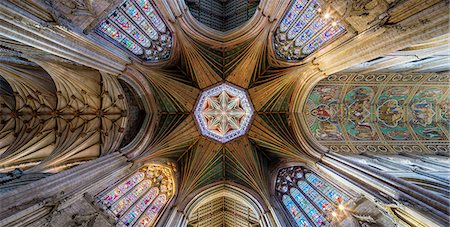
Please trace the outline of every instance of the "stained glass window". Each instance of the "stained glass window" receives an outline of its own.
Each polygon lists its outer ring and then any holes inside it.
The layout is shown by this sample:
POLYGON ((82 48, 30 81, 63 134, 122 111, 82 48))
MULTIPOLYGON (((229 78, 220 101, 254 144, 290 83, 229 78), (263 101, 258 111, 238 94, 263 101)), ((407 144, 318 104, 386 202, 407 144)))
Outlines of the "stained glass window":
POLYGON ((306 169, 300 166, 284 168, 279 172, 276 183, 276 190, 280 201, 292 218, 292 222, 300 226, 331 226, 333 221, 344 217, 347 212, 345 208, 350 202, 350 198, 335 187, 330 184, 320 177, 306 169))
POLYGON ((98 26, 97 32, 117 45, 131 52, 144 60, 155 61, 168 59, 170 56, 172 44, 172 37, 171 33, 157 12, 152 2, 148 0, 127 0, 120 6, 103 21, 98 26))
POLYGON ((300 60, 345 33, 346 29, 340 21, 336 19, 330 11, 324 10, 316 0, 294 0, 289 9, 280 23, 274 35, 274 46, 277 56, 283 59, 290 60, 300 60))
POLYGON ((132 175, 111 189, 96 196, 97 203, 104 208, 109 216, 117 220, 117 226, 151 226, 155 224, 161 212, 173 196, 174 192, 174 184, 173 171, 170 167, 157 164, 151 164, 142 168, 132 175))

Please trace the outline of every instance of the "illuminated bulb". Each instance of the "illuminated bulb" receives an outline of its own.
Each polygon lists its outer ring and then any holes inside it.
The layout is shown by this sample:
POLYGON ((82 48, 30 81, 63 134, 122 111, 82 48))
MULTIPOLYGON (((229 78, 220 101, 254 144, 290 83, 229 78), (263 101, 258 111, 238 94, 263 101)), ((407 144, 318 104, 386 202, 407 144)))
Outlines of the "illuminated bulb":
POLYGON ((341 204, 337 207, 341 210, 344 210, 345 208, 345 206, 341 204))
POLYGON ((327 12, 324 16, 325 19, 328 19, 330 16, 329 12, 328 14, 327 12))
POLYGON ((331 213, 333 217, 336 217, 337 215, 337 213, 333 212, 331 213))
POLYGON ((320 7, 319 9, 316 10, 320 13, 322 10, 320 7))
POLYGON ((337 22, 333 21, 332 24, 332 26, 336 26, 337 24, 337 22))

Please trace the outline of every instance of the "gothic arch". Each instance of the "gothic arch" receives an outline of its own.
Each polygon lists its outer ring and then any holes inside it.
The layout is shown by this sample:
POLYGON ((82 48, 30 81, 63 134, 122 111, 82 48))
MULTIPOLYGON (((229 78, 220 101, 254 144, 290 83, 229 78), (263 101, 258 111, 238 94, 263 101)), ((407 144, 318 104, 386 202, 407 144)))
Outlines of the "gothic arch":
POLYGON ((166 64, 174 59, 175 42, 174 37, 174 31, 166 19, 167 11, 162 7, 156 7, 154 0, 142 0, 140 1, 125 1, 112 10, 107 16, 90 31, 92 36, 100 38, 103 41, 114 45, 108 45, 113 49, 117 49, 129 54, 131 59, 140 63, 156 66, 161 66, 166 64), (144 26, 139 25, 144 24, 144 26))
POLYGON ((123 81, 133 89, 139 96, 137 97, 142 103, 144 110, 146 114, 143 123, 134 139, 128 144, 121 148, 122 153, 127 153, 129 157, 133 157, 143 150, 145 145, 149 142, 157 124, 158 118, 158 107, 153 92, 146 79, 139 71, 131 67, 129 67, 124 73, 119 76, 119 80, 123 81))
POLYGON ((139 167, 126 176, 115 182, 95 196, 95 205, 103 208, 105 216, 109 219, 111 223, 118 223, 126 225, 132 225, 138 223, 145 225, 156 225, 164 215, 167 208, 173 203, 173 199, 176 195, 178 188, 177 183, 176 164, 170 161, 165 160, 154 160, 139 167))
POLYGON ((219 182, 215 184, 205 186, 193 192, 177 207, 178 211, 174 210, 167 223, 171 226, 184 226, 188 223, 188 219, 193 213, 195 211, 204 204, 214 200, 218 198, 225 197, 238 201, 243 205, 251 209, 255 215, 261 226, 274 226, 274 224, 278 222, 272 211, 268 210, 267 206, 263 203, 261 198, 252 190, 235 183, 225 183, 219 182), (180 212, 184 215, 175 215, 176 212, 180 212))
MULTIPOLYGON (((313 167, 315 164, 308 164, 300 162, 285 162, 279 164, 274 170, 271 175, 270 187, 271 193, 271 202, 277 211, 278 219, 283 221, 285 226, 296 226, 295 222, 283 203, 284 201, 280 195, 281 189, 287 185, 283 183, 281 174, 290 172, 291 174, 298 170, 302 173, 301 180, 291 179, 297 189, 303 191, 298 183, 302 182, 310 186, 304 186, 310 189, 307 190, 313 190, 306 193, 304 199, 309 200, 310 205, 316 206, 316 210, 315 213, 321 213, 323 216, 322 221, 329 222, 333 221, 334 224, 350 226, 357 226, 353 214, 357 214, 360 209, 358 206, 364 203, 370 203, 359 194, 350 189, 345 187, 333 180, 325 173, 317 168, 313 167), (324 193, 321 188, 318 188, 310 180, 308 175, 312 175, 328 186, 331 191, 335 191, 333 199, 327 197, 330 192, 324 193), (322 201, 317 198, 318 194, 321 194, 322 201), (321 206, 315 205, 317 201, 323 205, 321 206), (316 194, 314 199, 313 195, 316 194), (335 195, 341 195, 338 197, 335 195)), ((304 213, 303 218, 306 222, 313 226, 314 220, 309 217, 304 213)), ((302 213, 304 208, 298 207, 302 213)), ((295 178, 297 176, 288 176, 295 178)), ((307 214, 314 211, 308 211, 307 214)), ((289 194, 289 190, 285 193, 289 194)), ((298 206, 298 202, 294 204, 298 206)), ((290 185, 289 188, 294 186, 290 185)))

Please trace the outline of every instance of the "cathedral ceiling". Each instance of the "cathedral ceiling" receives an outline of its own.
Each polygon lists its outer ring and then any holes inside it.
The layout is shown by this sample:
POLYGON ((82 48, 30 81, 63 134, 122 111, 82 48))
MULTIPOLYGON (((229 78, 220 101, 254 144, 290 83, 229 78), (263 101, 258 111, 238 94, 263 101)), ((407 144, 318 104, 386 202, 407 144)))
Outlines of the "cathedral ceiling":
POLYGON ((244 23, 251 18, 254 14, 259 4, 259 0, 186 0, 189 10, 193 17, 203 24, 207 26, 216 30, 224 32, 238 27, 244 23))
POLYGON ((189 221, 188 225, 199 227, 205 226, 237 226, 241 227, 254 226, 258 226, 258 220, 252 209, 247 206, 241 202, 235 199, 229 197, 223 196, 203 204, 191 213, 190 217, 188 217, 189 221))
MULTIPOLYGON (((187 1, 192 16, 158 1, 151 1, 164 23, 173 42, 170 55, 152 62, 139 57, 145 52, 133 55, 131 49, 117 48, 117 44, 126 45, 124 38, 113 45, 110 39, 100 36, 91 22, 79 20, 84 14, 62 11, 75 18, 72 23, 102 42, 102 46, 111 53, 128 56, 131 63, 122 77, 142 76, 154 95, 146 99, 155 99, 156 111, 145 116, 158 115, 157 120, 139 150, 130 151, 126 156, 134 162, 144 162, 160 158, 169 158, 178 161, 180 173, 178 197, 181 201, 197 189, 216 181, 236 181, 254 190, 264 198, 269 198, 269 168, 281 159, 309 162, 315 161, 314 157, 327 149, 307 150, 304 143, 317 144, 330 149, 333 143, 354 152, 360 144, 367 150, 382 147, 392 151, 397 140, 411 139, 411 151, 430 152, 447 143, 449 132, 444 129, 448 121, 448 79, 447 75, 427 74, 410 75, 334 74, 343 69, 356 70, 362 62, 391 53, 409 53, 406 44, 390 47, 390 52, 385 51, 385 46, 376 35, 385 34, 393 39, 407 39, 397 33, 402 29, 415 29, 383 27, 372 32, 363 33, 372 27, 400 21, 409 25, 403 19, 419 12, 408 10, 409 5, 378 0, 376 5, 366 1, 358 5, 352 1, 323 4, 318 8, 310 1, 277 1, 275 5, 262 1, 255 17, 234 32, 222 37, 200 26, 193 18, 195 5, 205 1, 187 1), (247 91, 254 108, 254 116, 248 132, 243 136, 222 144, 201 136, 192 113, 199 94, 206 89, 222 82, 229 82, 247 91), (295 3, 312 4, 311 11, 316 19, 307 25, 292 23, 287 18, 299 18, 310 8, 304 7, 295 15, 295 3), (281 22, 289 25, 294 35, 284 37, 290 42, 281 40, 284 32, 278 26, 281 22), (393 9, 389 18, 381 17, 387 9, 396 6, 403 10, 403 15, 393 9), (290 48, 298 38, 297 46, 312 48, 302 53, 290 48), (293 127, 293 121, 299 118, 304 122, 302 127, 293 127), (299 96, 300 104, 304 109, 291 105, 299 96), (310 133, 305 142, 298 139, 305 133, 310 133), (314 84, 328 74, 332 74, 326 79, 314 84), (361 34, 361 42, 354 37, 361 34)), ((53 63, 28 57, 47 72, 51 80, 44 85, 55 84, 56 90, 43 89, 51 109, 61 110, 73 119, 83 118, 78 122, 92 122, 89 127, 72 129, 53 121, 52 126, 57 125, 58 131, 48 130, 53 137, 47 141, 54 147, 48 149, 51 165, 61 164, 76 157, 76 148, 59 144, 57 133, 73 135, 68 143, 77 145, 88 144, 101 148, 90 154, 91 159, 116 150, 122 136, 119 129, 127 126, 121 112, 127 105, 115 76, 93 70, 84 73, 53 63), (95 117, 98 111, 104 113, 111 110, 116 118, 104 127, 103 121, 95 117)), ((114 7, 109 5, 95 8, 88 16, 93 21, 114 20, 114 7)), ((11 86, 16 85, 4 75, 17 75, 10 72, 1 74, 11 86)), ((125 36, 136 41, 133 31, 124 31, 125 36)), ((80 4, 73 7, 76 9, 94 7, 80 4)), ((6 147, 1 160, 12 152, 6 147)), ((19 92, 19 99, 33 94, 19 92)), ((14 158, 20 158, 29 153, 20 152, 14 158)), ((433 1, 424 5, 430 8, 437 3, 433 1)), ((55 9, 68 6, 55 3, 55 9)), ((220 1, 224 4, 245 1, 220 1)), ((34 85, 31 80, 19 84, 34 85)), ((443 54, 437 48, 435 57, 443 54)), ((8 130, 21 130, 20 126, 8 130)), ((123 7, 118 2, 115 7, 123 7)), ((413 5, 420 2, 412 0, 413 5)), ((435 20, 437 24, 445 21, 435 20)))

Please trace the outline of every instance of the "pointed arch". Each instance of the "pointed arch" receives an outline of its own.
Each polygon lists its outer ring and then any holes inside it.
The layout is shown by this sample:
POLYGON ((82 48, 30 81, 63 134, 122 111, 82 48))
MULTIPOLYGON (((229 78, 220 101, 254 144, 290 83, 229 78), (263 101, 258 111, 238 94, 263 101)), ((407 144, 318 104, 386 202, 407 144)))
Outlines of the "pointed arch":
POLYGON ((273 43, 273 47, 277 56, 278 57, 284 60, 295 61, 301 60, 307 56, 335 40, 346 32, 346 29, 343 23, 338 17, 337 13, 328 9, 321 2, 314 0, 297 0, 292 2, 288 9, 281 20, 274 34, 273 43))
POLYGON ((238 184, 230 182, 218 182, 214 184, 207 185, 189 194, 183 202, 178 206, 178 210, 173 210, 171 217, 167 222, 168 226, 183 226, 187 224, 190 216, 192 218, 196 210, 203 206, 203 205, 220 198, 228 198, 239 202, 241 206, 249 208, 259 224, 264 227, 267 226, 277 226, 274 224, 279 222, 274 215, 272 210, 264 203, 262 199, 255 191, 238 184), (176 215, 174 214, 180 212, 184 215, 176 215))
POLYGON ((288 165, 290 166, 279 169, 274 183, 275 189, 274 195, 277 203, 281 205, 282 211, 288 222, 295 226, 329 226, 343 222, 349 216, 350 212, 349 207, 353 207, 354 203, 352 197, 348 194, 305 166, 297 165, 288 165))
POLYGON ((164 61, 171 57, 173 45, 173 35, 166 23, 159 12, 153 0, 139 0, 135 1, 127 0, 118 7, 104 20, 99 23, 96 30, 97 33, 117 46, 131 53, 142 60, 152 62, 164 61))
POLYGON ((143 226, 151 226, 156 224, 164 211, 174 196, 176 191, 175 170, 174 164, 149 163, 140 168, 128 176, 118 182, 111 187, 98 194, 95 198, 97 204, 104 209, 106 214, 120 226, 130 226, 134 225, 143 226))

